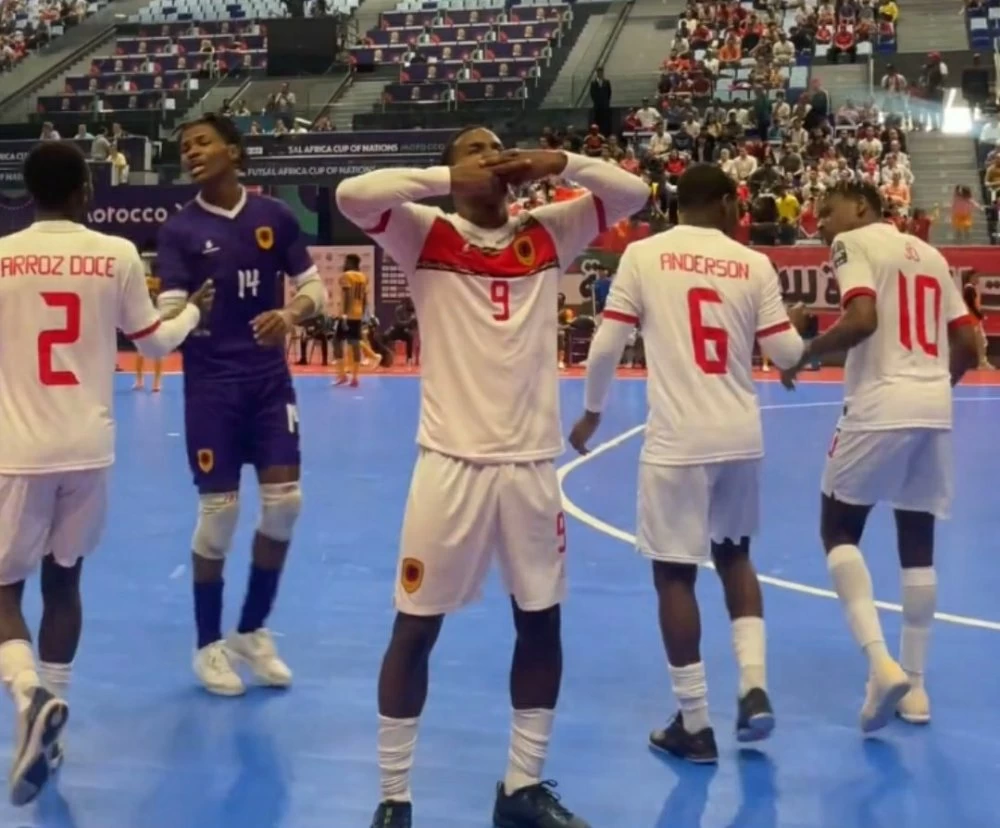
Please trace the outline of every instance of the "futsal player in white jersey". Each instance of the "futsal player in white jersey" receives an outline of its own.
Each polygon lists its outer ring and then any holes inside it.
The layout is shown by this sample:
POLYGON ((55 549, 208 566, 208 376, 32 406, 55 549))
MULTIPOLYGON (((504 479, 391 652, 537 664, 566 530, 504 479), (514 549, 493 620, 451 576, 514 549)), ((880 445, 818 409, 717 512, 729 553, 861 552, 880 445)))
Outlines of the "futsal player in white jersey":
MULTIPOLYGON (((623 256, 604 311, 604 321, 589 350, 584 413, 571 433, 570 443, 582 453, 596 430, 621 353, 636 325, 642 329, 648 368, 648 418, 640 461, 637 548, 651 562, 671 680, 680 710, 669 725, 650 734, 650 747, 699 763, 717 762, 718 752, 709 717, 705 668, 700 655, 700 619, 695 590, 697 566, 713 559, 725 592, 740 675, 736 729, 740 742, 766 739, 775 723, 766 689, 765 635, 760 587, 749 555, 751 538, 758 531, 758 467, 763 454, 762 428, 751 366, 755 339, 771 362, 787 368, 797 363, 804 346, 781 300, 778 278, 768 258, 729 238, 738 221, 736 184, 715 165, 694 165, 681 176, 677 188, 679 227, 630 245, 623 256)), ((805 322, 800 308, 794 312, 798 326, 805 322)))
POLYGON ((33 149, 24 164, 24 181, 35 202, 36 220, 28 229, 0 239, 0 486, 0 678, 12 696, 18 715, 17 737, 9 779, 11 802, 20 806, 34 800, 63 756, 58 740, 69 714, 65 698, 82 624, 79 584, 83 558, 96 548, 105 522, 107 474, 114 458, 113 381, 119 328, 132 337, 143 356, 160 357, 172 350, 198 325, 200 314, 212 304, 212 285, 192 296, 187 309, 172 322, 161 322, 148 294, 142 260, 131 242, 92 231, 83 226, 90 185, 85 157, 73 143, 46 142, 33 149), (21 605, 25 579, 40 567, 43 605, 36 662, 21 605))
POLYGON ((953 487, 951 443, 952 387, 976 361, 975 325, 940 253, 914 236, 903 234, 881 219, 881 199, 874 185, 841 183, 826 194, 819 212, 823 238, 832 245, 831 256, 841 294, 842 316, 834 327, 810 342, 798 366, 783 377, 789 386, 804 361, 847 350, 843 410, 829 450, 822 480, 821 534, 834 587, 842 602, 852 634, 869 659, 870 674, 860 722, 867 733, 884 727, 895 712, 907 722, 927 723, 931 706, 923 683, 929 636, 936 600, 936 578, 933 561, 935 519, 948 517, 953 487), (903 622, 899 664, 889 654, 874 603, 871 577, 858 547, 870 509, 881 500, 894 507, 902 585, 903 622))
POLYGON ((562 453, 557 380, 557 305, 559 273, 607 226, 641 209, 649 190, 639 178, 598 160, 551 151, 505 152, 497 136, 485 128, 468 128, 457 134, 446 149, 441 166, 424 169, 384 169, 343 182, 336 193, 340 211, 374 238, 395 260, 407 276, 421 330, 421 411, 417 440, 420 447, 404 518, 395 600, 398 613, 379 679, 379 757, 383 796, 371 826, 405 828, 411 825, 410 774, 419 718, 426 700, 429 657, 445 616, 476 598, 495 554, 512 600, 516 637, 510 684, 514 711, 508 770, 497 791, 493 822, 501 828, 582 828, 587 824, 562 806, 541 775, 561 679, 560 604, 564 596, 565 524, 553 460, 562 453), (584 197, 510 217, 507 202, 508 185, 552 176, 573 180, 591 191, 584 197), (416 202, 451 195, 455 214, 416 202))

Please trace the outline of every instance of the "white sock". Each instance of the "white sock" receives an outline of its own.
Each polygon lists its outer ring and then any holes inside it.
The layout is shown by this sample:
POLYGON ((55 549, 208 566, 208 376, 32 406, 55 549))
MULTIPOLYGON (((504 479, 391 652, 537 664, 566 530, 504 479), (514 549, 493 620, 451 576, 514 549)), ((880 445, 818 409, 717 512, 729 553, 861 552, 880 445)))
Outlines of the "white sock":
POLYGON ((9 691, 19 714, 28 708, 32 691, 40 685, 39 677, 36 671, 34 655, 30 642, 23 640, 9 640, 0 645, 0 679, 9 691))
POLYGON ((902 569, 903 621, 900 648, 900 662, 911 683, 911 687, 922 688, 931 627, 936 606, 936 574, 933 567, 919 567, 902 569))
POLYGON ((689 733, 697 733, 710 726, 707 696, 707 684, 704 666, 702 662, 680 667, 668 666, 673 691, 680 708, 685 729, 689 733))
POLYGON ((513 709, 513 716, 507 769, 504 781, 504 789, 508 795, 523 788, 540 783, 554 720, 554 711, 547 709, 531 709, 523 710, 513 709))
POLYGON ((764 620, 758 617, 746 616, 732 620, 732 635, 735 654, 740 670, 739 693, 740 699, 753 688, 766 689, 766 641, 764 620))
POLYGON ((395 719, 379 715, 378 738, 378 754, 381 783, 382 801, 411 802, 410 777, 417 736, 419 718, 395 719))
POLYGON ((889 656, 874 600, 872 583, 869 571, 858 547, 853 545, 838 545, 827 555, 827 563, 834 587, 844 608, 848 624, 855 639, 868 656, 872 665, 889 656))
POLYGON ((72 666, 69 664, 40 661, 38 665, 38 671, 42 685, 54 695, 61 699, 66 700, 68 695, 72 666))

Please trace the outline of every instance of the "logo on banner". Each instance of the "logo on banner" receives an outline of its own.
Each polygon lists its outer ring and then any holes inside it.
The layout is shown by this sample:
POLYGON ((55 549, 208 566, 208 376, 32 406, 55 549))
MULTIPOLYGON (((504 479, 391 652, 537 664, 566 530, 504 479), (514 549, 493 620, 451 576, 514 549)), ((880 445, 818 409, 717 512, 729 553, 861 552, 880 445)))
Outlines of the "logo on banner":
POLYGON ((204 473, 210 473, 214 467, 214 451, 210 449, 199 449, 197 452, 197 463, 200 470, 204 473))
POLYGON ((264 251, 270 250, 274 244, 274 233, 271 227, 265 226, 256 228, 255 233, 256 240, 260 249, 264 251))
POLYGON ((523 235, 514 240, 513 249, 518 262, 525 267, 530 267, 534 266, 536 259, 536 253, 532 239, 528 235, 523 235))

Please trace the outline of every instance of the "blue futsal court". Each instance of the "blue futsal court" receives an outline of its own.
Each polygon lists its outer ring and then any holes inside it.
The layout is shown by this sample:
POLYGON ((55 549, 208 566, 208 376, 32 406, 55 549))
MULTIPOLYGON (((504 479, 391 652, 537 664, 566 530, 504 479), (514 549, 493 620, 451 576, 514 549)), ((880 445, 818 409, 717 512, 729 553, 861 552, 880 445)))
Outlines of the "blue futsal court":
MULTIPOLYGON (((935 720, 922 730, 895 723, 875 738, 863 740, 857 722, 866 672, 829 587, 817 530, 820 469, 838 412, 839 384, 811 384, 790 395, 776 384, 761 385, 767 453, 764 465, 764 528, 754 553, 765 587, 771 691, 779 727, 759 751, 740 752, 733 737, 736 673, 720 588, 707 570, 700 585, 712 714, 722 756, 715 771, 664 760, 647 752, 646 734, 674 711, 656 620, 648 567, 631 549, 645 382, 618 381, 598 441, 633 432, 582 462, 564 456, 572 594, 565 610, 565 682, 547 773, 560 781, 567 803, 598 828, 813 828, 968 828, 1000 825, 1000 563, 997 559, 1000 388, 962 387, 956 394, 956 495, 953 519, 938 534, 940 621, 934 629, 928 680, 935 720)), ((253 688, 244 699, 213 699, 196 686, 191 667, 193 632, 188 560, 196 503, 183 449, 180 377, 167 377, 162 395, 133 394, 130 375, 117 376, 118 451, 106 541, 84 570, 85 628, 70 695, 67 761, 57 786, 24 812, 0 804, 0 828, 366 828, 379 795, 375 750, 375 682, 389 630, 397 539, 413 459, 419 388, 416 377, 365 377, 359 390, 332 389, 325 377, 298 379, 306 502, 272 625, 296 679, 288 693, 253 688)), ((507 681, 512 636, 509 606, 494 581, 483 602, 447 621, 433 662, 430 699, 419 736, 414 779, 416 828, 489 828, 495 784, 505 769, 510 714, 507 681)), ((900 594, 891 516, 879 509, 863 542, 880 599, 894 603, 900 594)), ((239 539, 228 570, 226 619, 234 624, 242 598, 257 494, 248 474, 239 539)), ((566 427, 581 409, 583 382, 567 378, 561 387, 566 427)), ((5 703, 0 718, 3 761, 9 761, 13 708, 5 703)), ((900 616, 888 608, 883 621, 893 650, 898 640, 900 616)), ((37 588, 27 598, 33 625, 38 616, 37 588)))

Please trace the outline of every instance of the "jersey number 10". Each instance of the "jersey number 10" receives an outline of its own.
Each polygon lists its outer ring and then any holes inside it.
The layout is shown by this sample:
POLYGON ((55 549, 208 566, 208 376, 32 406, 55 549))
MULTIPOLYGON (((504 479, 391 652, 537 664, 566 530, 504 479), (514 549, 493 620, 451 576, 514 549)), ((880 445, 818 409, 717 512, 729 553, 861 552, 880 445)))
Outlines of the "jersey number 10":
POLYGON ((914 337, 917 347, 930 357, 937 357, 939 352, 938 343, 938 335, 941 312, 942 296, 941 284, 933 276, 917 275, 911 278, 901 271, 898 274, 899 331, 899 341, 907 351, 914 351, 914 337), (928 305, 932 308, 933 316, 932 320, 933 328, 928 330, 928 305), (911 306, 911 293, 914 300, 911 306))

